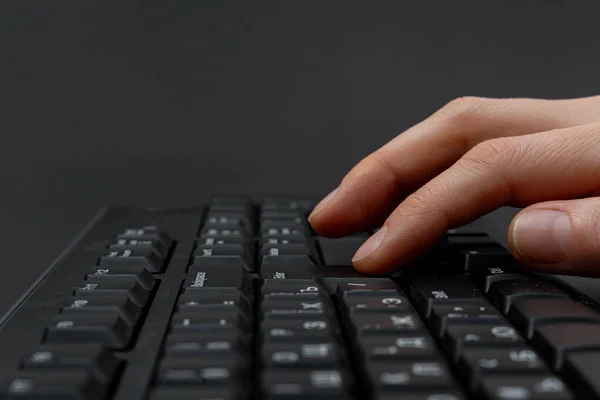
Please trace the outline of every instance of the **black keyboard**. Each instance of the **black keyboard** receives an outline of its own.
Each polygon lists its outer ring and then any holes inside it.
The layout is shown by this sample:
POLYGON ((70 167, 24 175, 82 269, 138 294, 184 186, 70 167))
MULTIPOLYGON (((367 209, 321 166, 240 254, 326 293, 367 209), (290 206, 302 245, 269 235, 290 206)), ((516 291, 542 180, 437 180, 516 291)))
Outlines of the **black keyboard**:
POLYGON ((314 203, 299 199, 265 198, 259 202, 240 197, 217 197, 194 209, 138 209, 112 206, 101 212, 0 322, 0 399, 26 399, 209 400, 242 399, 372 399, 439 400, 486 399, 520 400, 600 399, 600 315, 598 304, 556 280, 524 271, 504 248, 474 224, 450 230, 429 252, 402 271, 388 276, 363 276, 351 268, 351 257, 372 231, 334 240, 317 236, 305 219, 314 203))

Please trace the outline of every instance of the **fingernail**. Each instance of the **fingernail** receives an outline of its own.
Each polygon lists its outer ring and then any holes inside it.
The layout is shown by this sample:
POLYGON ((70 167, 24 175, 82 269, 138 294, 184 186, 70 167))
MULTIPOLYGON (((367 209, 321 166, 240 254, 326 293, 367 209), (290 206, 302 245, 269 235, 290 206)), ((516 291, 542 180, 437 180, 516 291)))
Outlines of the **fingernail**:
POLYGON ((352 262, 356 262, 361 260, 365 258, 376 250, 381 245, 384 240, 385 236, 387 232, 387 226, 384 225, 381 229, 371 236, 358 250, 353 257, 352 262))
POLYGON ((313 210, 310 215, 309 218, 318 213, 322 211, 326 206, 334 197, 338 191, 339 188, 337 188, 334 190, 321 200, 313 210))
POLYGON ((555 210, 531 210, 519 216, 515 222, 513 230, 513 242, 516 249, 524 259, 530 262, 540 264, 555 264, 564 261, 571 245, 572 238, 570 220, 568 214, 555 210))

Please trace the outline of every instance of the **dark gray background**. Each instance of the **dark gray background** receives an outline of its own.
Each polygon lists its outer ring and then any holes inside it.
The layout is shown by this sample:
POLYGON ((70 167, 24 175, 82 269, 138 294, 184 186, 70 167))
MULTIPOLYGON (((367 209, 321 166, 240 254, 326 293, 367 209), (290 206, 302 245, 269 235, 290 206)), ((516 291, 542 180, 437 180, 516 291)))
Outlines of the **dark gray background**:
POLYGON ((599 2, 516 1, 512 2, 364 2, 358 6, 345 2, 213 2, 61 0, 43 1, 14 0, 0 3, 0 180, 2 188, 0 198, 0 315, 7 309, 83 226, 99 206, 110 203, 129 203, 143 205, 190 205, 214 192, 279 193, 326 193, 357 160, 455 97, 464 95, 497 96, 573 97, 597 94, 600 81, 599 2))

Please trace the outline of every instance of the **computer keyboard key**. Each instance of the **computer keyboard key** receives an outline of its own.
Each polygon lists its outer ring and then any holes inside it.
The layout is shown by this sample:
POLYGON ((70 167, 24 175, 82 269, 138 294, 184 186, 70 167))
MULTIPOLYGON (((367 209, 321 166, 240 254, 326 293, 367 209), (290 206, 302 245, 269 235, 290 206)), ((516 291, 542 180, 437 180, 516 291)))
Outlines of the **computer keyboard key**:
POLYGON ((171 385, 159 386, 153 389, 149 397, 149 400, 238 400, 239 398, 235 388, 218 385, 220 386, 200 385, 187 385, 171 385))
POLYGON ((177 304, 177 311, 192 311, 197 310, 201 312, 208 306, 220 305, 238 309, 248 314, 252 312, 251 307, 250 300, 238 290, 233 288, 206 288, 197 290, 188 291, 178 297, 177 304))
POLYGON ((407 310, 412 309, 406 297, 402 295, 396 290, 366 291, 357 291, 346 291, 343 295, 343 304, 348 309, 354 309, 356 308, 373 310, 384 309, 392 309, 407 310))
POLYGON ((239 238, 245 241, 249 239, 249 234, 245 230, 241 229, 236 229, 222 228, 224 229, 216 228, 205 228, 201 230, 200 239, 209 237, 230 238, 239 238))
POLYGON ((489 348, 481 347, 464 349, 461 355, 460 360, 461 371, 467 376, 472 388, 476 388, 479 385, 481 377, 490 373, 528 373, 537 372, 544 373, 548 371, 547 367, 542 359, 535 351, 528 347, 524 346, 513 346, 515 347, 489 348))
POLYGON ((559 370, 563 364, 565 354, 569 352, 578 351, 600 350, 600 321, 595 323, 577 322, 573 322, 550 324, 544 324, 536 328, 532 343, 535 343, 541 354, 545 354, 549 358, 554 369, 559 370))
POLYGON ((244 229, 249 233, 252 229, 252 222, 247 213, 239 211, 233 211, 229 212, 223 211, 216 211, 212 210, 205 216, 205 222, 203 226, 206 228, 210 228, 214 226, 222 225, 227 226, 232 226, 236 228, 244 229))
POLYGON ((357 342, 361 349, 364 356, 369 359, 382 359, 399 360, 411 357, 416 358, 432 357, 438 354, 438 349, 428 334, 416 333, 391 334, 369 333, 363 333, 356 336, 357 342))
POLYGON ((471 283, 464 275, 420 275, 412 278, 410 289, 411 294, 415 300, 415 305, 425 317, 429 316, 433 302, 445 303, 451 304, 455 301, 473 300, 483 299, 482 295, 471 283))
POLYGON ((304 228, 302 225, 292 224, 280 221, 277 221, 277 224, 273 223, 269 224, 269 228, 261 227, 261 237, 274 236, 282 236, 291 235, 296 236, 301 235, 305 237, 309 236, 308 229, 304 228))
POLYGON ((507 313, 515 300, 521 299, 527 297, 541 297, 545 298, 552 297, 563 297, 567 298, 567 294, 556 286, 548 282, 539 281, 531 279, 516 279, 514 280, 504 280, 495 282, 491 285, 488 293, 488 297, 495 305, 499 307, 502 312, 507 313))
POLYGON ((140 241, 148 240, 154 242, 158 242, 167 249, 172 248, 173 240, 166 231, 160 229, 154 226, 148 226, 138 229, 134 228, 132 229, 127 229, 116 236, 117 239, 134 240, 142 240, 140 241))
POLYGON ((160 362, 157 373, 157 380, 159 384, 169 385, 184 384, 227 385, 235 385, 240 377, 241 360, 234 356, 228 357, 214 357, 210 359, 202 358, 192 358, 170 357, 165 358, 160 362))
POLYGON ((309 343, 295 342, 289 342, 281 343, 273 342, 265 344, 262 348, 262 359, 263 365, 267 368, 311 367, 320 368, 327 367, 334 368, 341 359, 340 353, 335 343, 330 340, 314 341, 309 343))
POLYGON ((127 249, 129 250, 117 251, 108 250, 100 257, 98 265, 102 267, 110 268, 111 266, 130 265, 140 266, 145 268, 154 273, 162 272, 164 265, 164 259, 161 257, 151 249, 127 249))
POLYGON ((469 276, 476 286, 485 293, 487 293, 492 283, 504 280, 508 280, 527 279, 516 266, 510 264, 494 265, 496 264, 488 266, 472 269, 469 276))
POLYGON ((183 312, 178 312, 174 314, 171 323, 173 332, 186 332, 199 330, 212 331, 220 331, 232 328, 246 330, 249 323, 248 318, 238 310, 234 309, 227 309, 221 311, 212 313, 192 312, 187 311, 183 312))
POLYGON ((243 347, 245 343, 240 332, 232 329, 215 332, 207 332, 197 331, 182 333, 175 332, 168 335, 165 344, 165 353, 167 356, 180 357, 195 357, 208 358, 233 355, 243 347))
POLYGON ((56 344, 54 345, 38 345, 35 349, 24 356, 21 362, 21 366, 27 370, 52 371, 66 369, 82 369, 92 373, 98 381, 108 385, 114 377, 121 362, 108 350, 106 350, 103 346, 95 344, 56 344))
POLYGON ((314 368, 299 368, 295 370, 285 369, 267 369, 262 376, 262 388, 266 395, 266 398, 273 400, 288 399, 321 399, 325 398, 344 399, 349 389, 349 383, 347 378, 345 372, 339 369, 321 368, 316 367, 314 368))
POLYGON ((267 314, 325 314, 329 311, 329 307, 318 294, 311 293, 306 293, 293 296, 282 294, 272 294, 264 296, 261 306, 262 313, 267 314))
POLYGON ((127 279, 134 278, 148 291, 151 291, 154 287, 156 280, 152 274, 145 268, 140 266, 122 265, 108 268, 92 267, 85 270, 85 280, 93 277, 99 280, 109 280, 120 279, 124 277, 127 279))
POLYGON ((310 211, 313 206, 313 202, 307 199, 296 199, 281 197, 266 197, 263 201, 261 207, 261 212, 272 210, 295 210, 306 213, 310 211))
POLYGON ((260 290, 263 295, 274 294, 293 294, 316 293, 323 293, 321 286, 315 280, 309 279, 272 279, 266 278, 260 290))
POLYGON ((573 388, 577 388, 578 398, 585 399, 596 400, 600 399, 600 367, 600 351, 594 351, 590 350, 588 351, 576 352, 565 355, 564 366, 561 373, 565 380, 569 382, 573 388))
POLYGON ((299 218, 306 219, 306 218, 302 212, 297 210, 263 210, 260 214, 261 221, 266 220, 282 220, 295 219, 299 218))
POLYGON ((139 307, 144 308, 149 300, 150 292, 145 289, 134 277, 124 277, 124 279, 105 280, 101 279, 95 279, 92 275, 90 278, 82 281, 80 285, 75 287, 74 292, 75 296, 86 296, 94 293, 109 295, 116 295, 127 294, 132 301, 139 307))
POLYGON ((411 389, 421 389, 425 388, 429 390, 442 389, 453 389, 455 384, 451 374, 444 362, 435 358, 430 360, 406 361, 389 362, 383 361, 371 361, 365 364, 364 369, 365 367, 375 393, 379 393, 389 391, 396 391, 400 397, 401 391, 405 393, 410 393, 411 389))
POLYGON ((195 249, 194 256, 195 261, 204 258, 238 258, 242 263, 245 269, 250 271, 253 270, 253 258, 243 245, 228 244, 226 245, 202 245, 195 249))
POLYGON ((356 252, 369 237, 357 237, 331 238, 319 237, 318 242, 323 255, 324 263, 328 265, 352 266, 353 265, 351 260, 356 252))
POLYGON ((76 316, 95 315, 99 313, 106 313, 113 314, 116 310, 124 320, 131 325, 136 325, 140 317, 142 310, 139 306, 132 302, 128 295, 124 294, 120 294, 84 298, 82 297, 74 297, 61 308, 61 314, 68 316, 76 316))
POLYGON ((241 235, 239 236, 217 235, 206 235, 197 240, 196 243, 197 246, 201 246, 205 245, 209 246, 216 245, 239 245, 247 249, 251 250, 251 243, 249 238, 241 235))
POLYGON ((487 236, 486 230, 474 223, 470 223, 454 228, 449 229, 445 232, 447 236, 487 236))
POLYGON ((312 255, 312 251, 308 247, 306 244, 263 244, 261 247, 260 254, 264 256, 265 255, 277 256, 284 255, 312 255))
POLYGON ((363 278, 324 278, 322 279, 328 290, 332 294, 340 294, 349 291, 357 290, 366 291, 397 290, 398 286, 394 281, 388 278, 374 278, 367 277, 363 278))
POLYGON ((384 333, 405 332, 413 332, 420 331, 424 329, 422 322, 417 314, 400 310, 390 309, 382 310, 360 309, 355 309, 350 311, 349 320, 358 333, 367 332, 380 332, 384 333))
POLYGON ((483 378, 482 382, 480 398, 483 400, 575 400, 576 398, 566 384, 558 377, 548 374, 517 375, 513 374, 496 376, 492 375, 483 378))
POLYGON ((261 269, 266 268, 271 265, 280 266, 284 268, 288 268, 299 267, 299 268, 316 265, 315 260, 311 256, 307 255, 265 255, 261 257, 261 269))
POLYGON ((193 265, 189 267, 183 286, 187 293, 189 291, 200 290, 206 288, 232 288, 241 289, 245 294, 249 291, 252 284, 251 279, 241 262, 237 261, 232 263, 224 263, 217 258, 204 258, 195 261, 193 265))
POLYGON ((87 316, 75 316, 59 315, 54 318, 51 324, 47 327, 44 342, 49 344, 54 343, 71 343, 75 344, 88 343, 96 343, 101 344, 111 349, 124 349, 129 345, 132 335, 132 326, 126 323, 117 312, 110 314, 102 314, 87 316))
POLYGON ((163 259, 167 257, 169 249, 163 246, 161 242, 157 241, 147 240, 138 240, 134 239, 130 240, 123 239, 119 239, 109 245, 108 248, 111 251, 122 252, 126 250, 140 250, 144 251, 153 252, 160 258, 163 259))
POLYGON ((299 279, 309 279, 313 278, 316 270, 314 265, 305 265, 304 263, 297 265, 287 265, 279 263, 262 264, 260 274, 262 278, 283 280, 292 279, 296 280, 299 279))
POLYGON ((104 400, 107 390, 92 374, 82 369, 75 368, 71 369, 49 371, 29 370, 19 372, 8 380, 5 388, 0 394, 4 394, 1 400, 104 400))
POLYGON ((465 400, 466 398, 457 390, 450 389, 444 390, 428 390, 418 389, 414 391, 401 390, 397 392, 395 391, 387 391, 373 397, 373 400, 396 400, 400 399, 405 400, 465 400))
POLYGON ((439 304, 433 303, 429 318, 432 323, 435 335, 442 335, 448 326, 454 324, 474 324, 497 325, 504 322, 503 316, 491 305, 485 301, 477 302, 470 302, 462 303, 457 301, 453 304, 439 304))
POLYGON ((491 248, 484 247, 476 250, 462 251, 460 257, 465 271, 474 271, 479 269, 494 268, 501 268, 515 264, 516 262, 513 255, 505 249, 491 248))
POLYGON ((263 234, 260 238, 260 243, 263 244, 306 244, 310 238, 304 234, 299 233, 297 234, 266 234, 268 235, 263 234))
POLYGON ((527 337, 531 337, 537 325, 541 324, 565 322, 591 322, 600 324, 600 313, 585 305, 565 297, 566 298, 524 298, 514 302, 507 316, 514 325, 524 332, 527 337))
POLYGON ((445 331, 443 338, 443 342, 450 355, 450 358, 454 361, 458 360, 464 348, 474 347, 505 347, 523 345, 525 340, 514 327, 504 324, 493 325, 469 324, 450 324, 445 331))

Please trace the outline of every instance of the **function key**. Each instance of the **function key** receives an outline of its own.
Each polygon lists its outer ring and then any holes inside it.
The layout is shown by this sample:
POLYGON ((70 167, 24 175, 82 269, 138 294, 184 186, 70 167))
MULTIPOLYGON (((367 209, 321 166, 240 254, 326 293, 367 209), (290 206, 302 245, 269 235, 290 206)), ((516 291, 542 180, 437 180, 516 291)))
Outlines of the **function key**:
POLYGON ((497 376, 488 376, 483 378, 481 393, 479 398, 483 400, 575 400, 576 398, 566 384, 558 377, 548 374, 521 375, 519 374, 505 374, 497 376))

